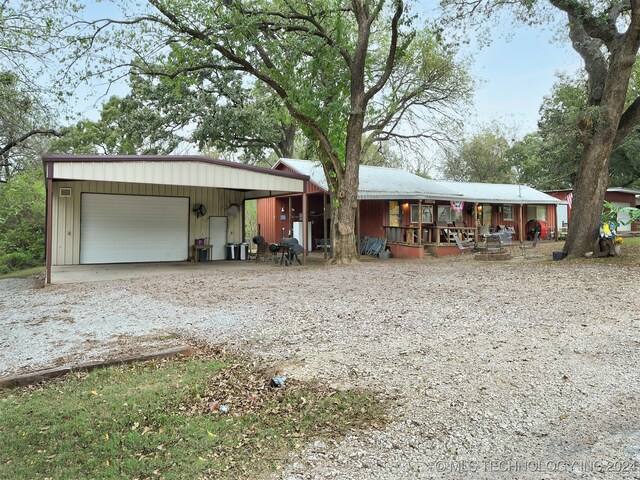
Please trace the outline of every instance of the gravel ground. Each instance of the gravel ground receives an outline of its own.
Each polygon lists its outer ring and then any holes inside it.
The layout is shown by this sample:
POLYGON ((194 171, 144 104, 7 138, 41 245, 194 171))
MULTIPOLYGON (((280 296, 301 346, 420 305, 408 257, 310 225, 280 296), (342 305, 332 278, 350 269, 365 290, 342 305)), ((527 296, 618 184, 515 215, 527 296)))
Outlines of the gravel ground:
POLYGON ((338 441, 316 442, 295 455, 275 477, 283 479, 329 478, 354 479, 479 478, 557 479, 574 478, 640 478, 640 304, 636 290, 640 279, 637 266, 612 266, 603 261, 569 263, 535 260, 492 262, 428 258, 423 261, 375 261, 348 267, 278 267, 260 264, 255 270, 225 270, 92 283, 35 288, 29 280, 0 280, 0 376, 47 366, 114 355, 118 352, 181 343, 176 333, 237 345, 282 366, 287 374, 301 378, 318 378, 340 387, 369 387, 390 401, 392 422, 382 430, 354 433, 338 441))

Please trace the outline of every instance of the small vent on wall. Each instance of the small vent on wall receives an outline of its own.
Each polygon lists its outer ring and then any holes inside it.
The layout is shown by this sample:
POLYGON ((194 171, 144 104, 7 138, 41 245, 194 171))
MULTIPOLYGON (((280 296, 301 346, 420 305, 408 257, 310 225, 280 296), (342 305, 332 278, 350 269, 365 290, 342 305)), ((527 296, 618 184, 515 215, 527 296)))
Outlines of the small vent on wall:
POLYGON ((68 187, 64 187, 59 189, 59 197, 71 197, 72 191, 72 189, 68 187))

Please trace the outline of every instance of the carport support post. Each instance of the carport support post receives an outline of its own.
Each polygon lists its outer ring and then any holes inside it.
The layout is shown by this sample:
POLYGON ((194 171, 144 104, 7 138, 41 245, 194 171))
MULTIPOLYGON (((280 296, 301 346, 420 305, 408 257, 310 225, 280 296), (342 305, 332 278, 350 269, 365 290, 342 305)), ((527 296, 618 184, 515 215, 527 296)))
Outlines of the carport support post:
POLYGON ((52 191, 53 193, 52 179, 48 177, 46 188, 46 228, 45 251, 46 273, 46 284, 51 284, 52 255, 52 191))
POLYGON ((308 212, 307 214, 308 206, 308 194, 303 192, 302 198, 303 226, 302 224, 303 231, 302 235, 303 253, 303 265, 307 265, 308 243, 308 212))

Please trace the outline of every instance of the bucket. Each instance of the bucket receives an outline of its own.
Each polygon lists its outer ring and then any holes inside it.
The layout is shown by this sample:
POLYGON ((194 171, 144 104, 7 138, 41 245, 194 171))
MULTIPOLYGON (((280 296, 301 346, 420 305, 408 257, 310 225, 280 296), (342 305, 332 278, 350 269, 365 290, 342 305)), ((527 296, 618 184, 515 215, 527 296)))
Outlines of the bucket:
POLYGON ((559 261, 564 259, 565 257, 566 256, 564 252, 553 252, 552 254, 554 262, 555 261, 559 261))

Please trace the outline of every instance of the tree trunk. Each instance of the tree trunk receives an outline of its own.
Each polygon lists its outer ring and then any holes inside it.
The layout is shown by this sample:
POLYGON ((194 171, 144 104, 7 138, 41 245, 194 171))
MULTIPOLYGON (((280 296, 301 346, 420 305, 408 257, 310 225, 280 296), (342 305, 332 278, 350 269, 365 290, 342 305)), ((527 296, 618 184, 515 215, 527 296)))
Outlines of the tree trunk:
POLYGON ((577 175, 572 206, 570 225, 564 250, 568 257, 582 257, 586 252, 595 251, 598 240, 598 235, 605 193, 609 185, 609 160, 612 148, 614 136, 610 133, 601 132, 594 137, 583 153, 577 175))
POLYGON ((357 249, 355 226, 357 207, 357 200, 359 177, 359 154, 355 160, 347 158, 345 172, 342 180, 339 184, 336 194, 331 196, 332 219, 331 217, 332 251, 331 263, 348 264, 358 261, 359 257, 357 249))
POLYGON ((284 158, 294 158, 294 145, 297 128, 296 122, 293 122, 288 125, 283 127, 283 137, 279 145, 280 149, 281 156, 284 158))

